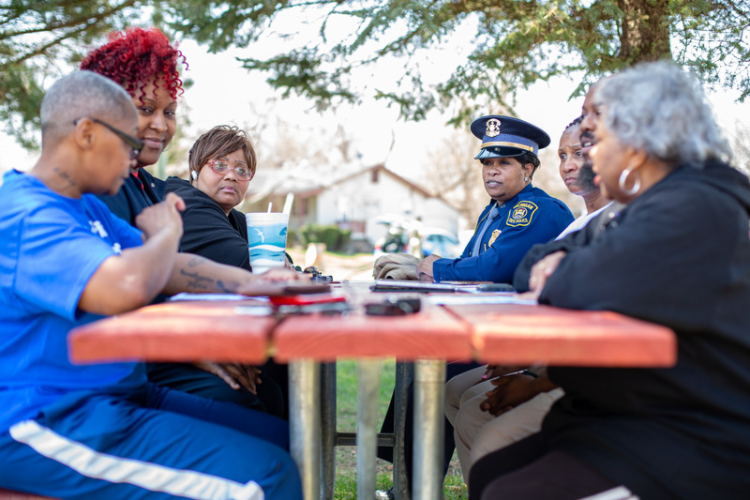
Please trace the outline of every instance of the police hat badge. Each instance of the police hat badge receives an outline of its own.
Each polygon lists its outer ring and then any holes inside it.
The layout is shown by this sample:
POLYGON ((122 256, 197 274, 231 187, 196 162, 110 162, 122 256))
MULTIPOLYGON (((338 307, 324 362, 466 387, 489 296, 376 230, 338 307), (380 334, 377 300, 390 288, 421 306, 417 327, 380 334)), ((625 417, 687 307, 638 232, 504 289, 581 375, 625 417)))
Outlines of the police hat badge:
POLYGON ((474 135, 482 140, 482 147, 475 159, 510 157, 519 156, 527 151, 537 156, 538 150, 548 146, 551 142, 549 136, 541 129, 527 122, 516 118, 498 115, 488 115, 476 119, 471 125, 471 130, 474 135))

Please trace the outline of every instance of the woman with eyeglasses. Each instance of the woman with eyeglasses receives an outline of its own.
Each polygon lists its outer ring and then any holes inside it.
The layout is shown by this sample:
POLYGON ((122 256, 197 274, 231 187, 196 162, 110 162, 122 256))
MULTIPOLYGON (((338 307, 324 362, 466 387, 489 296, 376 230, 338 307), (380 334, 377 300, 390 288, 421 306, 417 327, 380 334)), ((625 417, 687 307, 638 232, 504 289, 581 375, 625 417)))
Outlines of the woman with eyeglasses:
POLYGON ((139 122, 136 137, 142 144, 131 167, 131 174, 117 195, 99 197, 104 202, 113 213, 135 226, 135 217, 145 208, 161 201, 165 195, 166 183, 150 174, 143 167, 155 164, 173 137, 176 129, 177 97, 183 93, 183 87, 178 68, 179 59, 185 62, 183 54, 173 46, 164 34, 158 29, 131 28, 124 32, 118 32, 111 34, 109 42, 93 50, 82 62, 80 69, 89 70, 109 78, 121 85, 131 96, 138 113, 139 122))
POLYGON ((184 229, 181 245, 181 251, 194 253, 218 262, 250 269, 247 234, 244 214, 233 208, 242 202, 256 170, 256 153, 245 132, 239 128, 224 125, 215 127, 201 136, 194 144, 189 153, 190 182, 174 177, 167 179, 167 192, 174 192, 185 200, 187 208, 182 214, 184 229))
MULTIPOLYGON (((180 243, 182 251, 199 255, 220 263, 250 269, 246 223, 244 215, 234 208, 242 201, 256 170, 256 153, 244 130, 222 124, 201 135, 189 152, 190 182, 174 177, 168 178, 166 190, 178 195, 185 201, 186 209, 182 212, 183 224, 183 235, 180 243)), ((259 370, 255 367, 233 363, 200 362, 195 364, 163 363, 152 365, 149 371, 149 378, 160 385, 216 400, 229 402, 283 417, 285 410, 285 396, 280 386, 286 381, 286 368, 270 361, 259 370)))

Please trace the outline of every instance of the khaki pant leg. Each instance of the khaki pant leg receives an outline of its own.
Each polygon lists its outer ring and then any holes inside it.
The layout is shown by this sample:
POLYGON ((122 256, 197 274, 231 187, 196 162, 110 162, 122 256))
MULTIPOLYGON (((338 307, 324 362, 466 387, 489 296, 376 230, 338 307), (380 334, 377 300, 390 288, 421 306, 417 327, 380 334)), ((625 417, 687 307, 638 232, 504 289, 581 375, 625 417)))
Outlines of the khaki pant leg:
POLYGON ((446 383, 445 388, 446 392, 445 397, 445 413, 446 417, 451 424, 455 426, 456 416, 459 410, 463 394, 481 380, 482 375, 486 372, 486 366, 482 366, 460 374, 452 378, 446 383))
POLYGON ((464 392, 454 426, 454 437, 458 456, 465 481, 468 481, 471 463, 471 451, 476 436, 487 423, 495 418, 491 413, 480 410, 480 405, 486 398, 486 393, 495 387, 489 379, 470 388, 464 392))

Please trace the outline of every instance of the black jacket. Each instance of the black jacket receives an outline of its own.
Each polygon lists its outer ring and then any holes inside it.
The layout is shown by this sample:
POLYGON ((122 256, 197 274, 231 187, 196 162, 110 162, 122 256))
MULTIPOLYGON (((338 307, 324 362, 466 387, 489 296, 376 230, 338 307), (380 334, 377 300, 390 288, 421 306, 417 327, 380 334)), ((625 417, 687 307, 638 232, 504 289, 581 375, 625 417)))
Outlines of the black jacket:
POLYGON ((155 177, 144 169, 139 169, 139 179, 132 174, 125 181, 119 192, 115 196, 101 195, 96 196, 105 203, 112 212, 119 217, 129 222, 131 226, 135 226, 135 218, 143 209, 162 201, 165 195, 166 186, 166 182, 155 177))
POLYGON ((750 209, 750 184, 745 176, 727 166, 715 163, 701 168, 681 167, 633 201, 595 237, 584 230, 556 243, 569 252, 540 294, 540 303, 573 309, 610 310, 667 326, 676 331, 678 342, 678 365, 668 369, 616 369, 550 367, 550 378, 565 389, 566 395, 554 405, 542 428, 550 446, 574 454, 615 481, 625 485, 642 498, 745 499, 750 495, 750 239, 747 232, 750 209))
POLYGON ((183 198, 187 209, 182 213, 183 223, 183 234, 180 244, 180 251, 199 255, 219 263, 241 267, 250 271, 250 266, 246 224, 244 214, 236 210, 232 209, 227 217, 222 208, 206 194, 195 188, 187 181, 174 177, 169 177, 167 181, 166 192, 173 192, 183 198))

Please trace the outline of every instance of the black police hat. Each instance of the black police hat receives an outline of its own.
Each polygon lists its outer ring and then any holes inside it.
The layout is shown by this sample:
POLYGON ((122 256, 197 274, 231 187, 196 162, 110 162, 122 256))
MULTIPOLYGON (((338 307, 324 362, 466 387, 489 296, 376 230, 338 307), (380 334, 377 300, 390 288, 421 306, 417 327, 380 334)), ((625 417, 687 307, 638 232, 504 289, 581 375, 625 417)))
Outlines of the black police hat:
POLYGON ((537 156, 538 150, 548 146, 551 141, 549 136, 541 129, 525 121, 512 117, 497 115, 488 115, 476 119, 471 125, 471 130, 474 135, 482 140, 482 148, 474 159, 480 159, 519 156, 527 151, 537 156))

